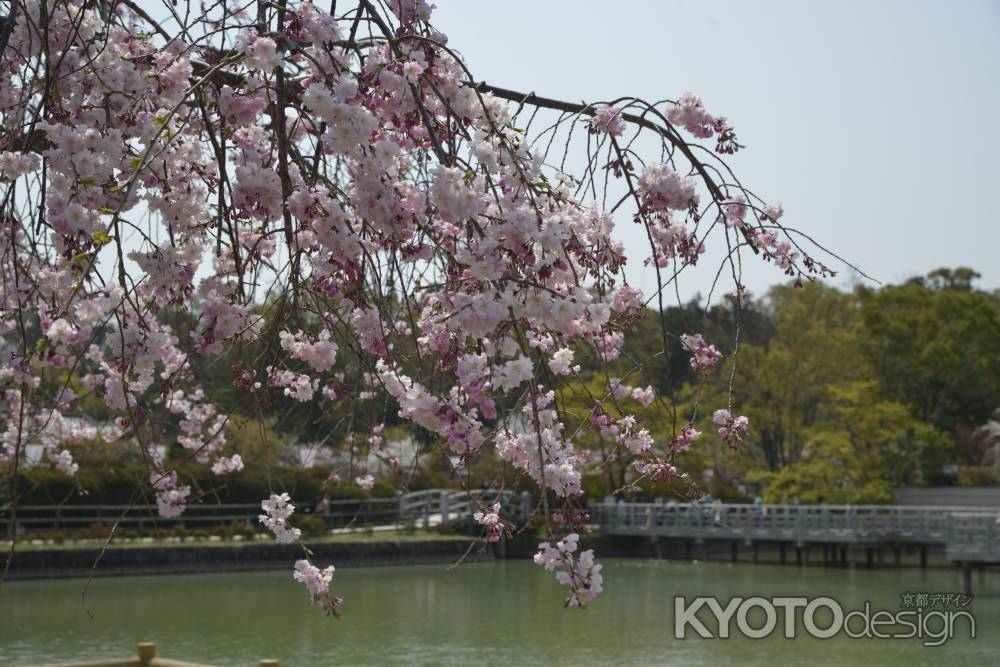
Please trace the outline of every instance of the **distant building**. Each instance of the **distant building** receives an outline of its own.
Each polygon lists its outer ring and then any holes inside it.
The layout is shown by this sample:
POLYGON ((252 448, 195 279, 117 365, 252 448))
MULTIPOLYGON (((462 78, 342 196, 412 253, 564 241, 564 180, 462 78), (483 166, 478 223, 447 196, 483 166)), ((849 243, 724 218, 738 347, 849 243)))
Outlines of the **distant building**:
POLYGON ((903 487, 895 490, 893 494, 893 504, 900 505, 944 506, 953 507, 1000 507, 1000 488, 992 487, 903 487))

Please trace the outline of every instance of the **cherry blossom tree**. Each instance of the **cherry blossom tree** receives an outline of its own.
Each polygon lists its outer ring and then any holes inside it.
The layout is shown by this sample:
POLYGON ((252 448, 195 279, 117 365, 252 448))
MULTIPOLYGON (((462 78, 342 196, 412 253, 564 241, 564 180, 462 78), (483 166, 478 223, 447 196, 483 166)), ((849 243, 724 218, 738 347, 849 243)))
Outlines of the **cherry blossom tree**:
MULTIPOLYGON (((3 417, 0 463, 13 468, 15 521, 17 470, 27 443, 40 442, 52 466, 75 475, 74 448, 87 439, 66 422, 85 397, 98 397, 115 418, 114 438, 132 443, 144 456, 152 489, 163 517, 180 516, 192 494, 176 473, 190 459, 209 464, 218 475, 238 475, 245 461, 226 442, 232 415, 213 403, 192 368, 206 359, 224 359, 247 406, 265 407, 273 396, 345 406, 374 450, 381 445, 385 409, 430 434, 443 456, 458 460, 456 474, 489 451, 540 491, 535 520, 549 533, 535 559, 569 588, 566 605, 584 605, 601 591, 600 567, 590 550, 576 553, 584 512, 580 479, 595 463, 572 443, 582 428, 611 436, 642 478, 674 479, 676 457, 696 442, 692 414, 675 422, 675 440, 656 443, 636 417, 605 408, 627 398, 646 405, 665 400, 640 384, 642 359, 626 378, 608 378, 589 415, 568 414, 560 403, 561 388, 580 379, 575 356, 587 351, 605 362, 619 358, 625 334, 647 304, 658 306, 710 245, 722 249, 716 281, 731 281, 736 311, 745 294, 741 269, 744 256, 766 261, 797 281, 831 273, 801 246, 809 238, 781 226, 782 209, 745 188, 721 158, 742 149, 732 126, 690 93, 657 103, 627 97, 600 103, 571 103, 477 81, 448 39, 430 24, 433 7, 422 0, 369 0, 329 6, 282 0, 223 0, 204 4, 118 0, 5 0, 0 38, 0 341, 3 417), (627 257, 615 225, 638 225, 649 242, 644 256, 627 257), (646 263, 659 288, 645 295, 626 281, 625 262, 646 263), (163 442, 178 442, 189 454, 179 462, 157 455, 163 442), (178 312, 195 324, 183 333, 169 322, 178 312)), ((341 601, 330 592, 333 567, 314 563, 305 545, 293 572, 316 603, 334 615, 341 601)), ((261 520, 280 542, 300 542, 292 497, 277 493, 263 500, 261 520)), ((698 374, 710 374, 722 355, 697 332, 663 330, 663 341, 680 336, 698 374)), ((734 447, 753 434, 746 418, 715 405, 720 437, 734 447)), ((494 504, 476 514, 487 541, 516 529, 494 504)), ((360 469, 343 477, 370 489, 374 478, 360 469)))

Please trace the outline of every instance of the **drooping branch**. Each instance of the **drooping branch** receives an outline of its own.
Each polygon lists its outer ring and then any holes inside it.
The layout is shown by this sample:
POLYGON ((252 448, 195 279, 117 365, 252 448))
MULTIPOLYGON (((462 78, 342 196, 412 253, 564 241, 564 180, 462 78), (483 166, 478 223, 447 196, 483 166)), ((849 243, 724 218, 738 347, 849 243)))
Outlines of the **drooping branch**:
MULTIPOLYGON (((689 144, 682 139, 666 119, 661 116, 662 124, 656 123, 644 116, 624 112, 620 114, 623 120, 656 133, 683 154, 702 179, 713 198, 720 204, 728 199, 701 161, 695 157, 689 144)), ((524 93, 492 85, 482 81, 475 86, 479 92, 488 93, 511 102, 555 110, 578 115, 594 117, 601 108, 598 104, 574 103, 538 95, 533 92, 524 93)), ((756 255, 761 251, 751 242, 749 246, 756 255)))
MULTIPOLYGON (((0 98, 17 101, 1 111, 0 188, 5 198, 0 239, 0 308, 19 324, 0 330, 0 351, 10 363, 0 378, 0 408, 30 424, 61 424, 62 414, 81 408, 80 396, 51 388, 51 375, 86 389, 142 453, 162 516, 183 513, 192 489, 177 476, 188 459, 205 463, 218 475, 236 474, 245 464, 226 432, 241 415, 299 434, 322 432, 321 446, 350 448, 350 460, 340 469, 366 492, 374 483, 367 461, 379 456, 385 425, 407 428, 443 454, 459 485, 469 489, 474 463, 490 456, 500 479, 512 469, 536 491, 548 534, 572 544, 584 521, 584 477, 616 467, 623 488, 656 478, 682 487, 671 492, 696 497, 698 488, 679 473, 677 455, 697 439, 698 400, 689 412, 645 389, 622 384, 644 373, 644 363, 625 352, 625 335, 678 275, 698 260, 714 228, 725 232, 721 267, 730 266, 738 295, 742 286, 732 261, 746 245, 791 274, 797 254, 734 175, 701 154, 694 137, 736 141, 692 95, 665 106, 628 98, 605 104, 572 103, 481 83, 430 24, 426 0, 361 1, 341 18, 292 0, 249 2, 246 16, 233 18, 225 2, 160 24, 134 0, 117 3, 124 11, 96 11, 92 2, 69 0, 36 10, 15 2, 19 21, 5 21, 11 77, 0 78, 0 98), (613 237, 616 216, 633 208, 649 242, 658 284, 650 297, 627 284, 625 245, 613 237), (523 107, 558 119, 540 132, 515 127, 523 107), (669 415, 669 435, 655 437, 642 424, 653 410, 669 415), (567 155, 585 142, 585 168, 577 179, 567 155), (646 160, 638 137, 656 139, 660 155, 646 160), (585 397, 582 410, 565 405, 569 386, 585 397), (176 443, 188 453, 157 454, 154 442, 176 443), (601 440, 602 461, 591 460, 586 438, 601 440), (558 165, 547 156, 557 136, 565 151, 558 165), (608 191, 628 190, 618 203, 607 207, 608 191)), ((663 355, 679 339, 697 375, 711 374, 722 354, 699 335, 662 326, 663 355)), ((295 541, 289 498, 275 495, 264 502, 266 524, 279 540, 295 541)), ((8 418, 0 432, 0 463, 21 456, 19 443, 45 436, 8 418)), ((570 578, 573 604, 584 604, 601 590, 593 561, 570 578)), ((54 436, 45 440, 47 458, 69 476, 76 472, 71 449, 54 436)), ((749 434, 746 419, 723 412, 719 437, 736 444, 749 434)), ((306 556, 295 568, 314 594, 329 584, 306 556)), ((574 560, 559 547, 540 550, 541 561, 569 569, 574 560)), ((496 537, 499 514, 483 511, 478 520, 496 537)))

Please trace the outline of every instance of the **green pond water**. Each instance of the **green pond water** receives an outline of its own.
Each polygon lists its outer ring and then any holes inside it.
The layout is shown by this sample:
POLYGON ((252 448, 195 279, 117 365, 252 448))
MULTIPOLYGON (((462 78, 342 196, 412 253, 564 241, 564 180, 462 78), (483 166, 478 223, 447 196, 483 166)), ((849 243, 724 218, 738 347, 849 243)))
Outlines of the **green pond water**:
POLYGON ((84 579, 8 582, 0 590, 0 666, 130 656, 139 641, 156 641, 159 656, 223 666, 256 665, 260 658, 279 658, 283 667, 306 665, 675 665, 679 666, 870 665, 941 666, 1000 665, 1000 573, 979 574, 973 579, 978 595, 964 609, 975 615, 977 638, 969 639, 967 625, 957 624, 956 637, 938 647, 924 647, 919 639, 852 639, 842 634, 826 640, 806 637, 800 625, 794 640, 782 637, 783 619, 771 636, 757 640, 737 636, 730 639, 674 638, 674 596, 718 595, 724 604, 732 596, 833 596, 849 611, 870 602, 873 609, 900 610, 901 594, 908 592, 947 593, 961 591, 960 575, 954 570, 853 570, 632 560, 605 560, 605 593, 587 610, 561 608, 562 590, 551 574, 525 560, 461 566, 450 571, 443 565, 342 569, 335 574, 335 590, 346 600, 341 621, 327 618, 308 602, 304 588, 286 572, 177 576, 99 578, 93 580, 83 601, 84 579))

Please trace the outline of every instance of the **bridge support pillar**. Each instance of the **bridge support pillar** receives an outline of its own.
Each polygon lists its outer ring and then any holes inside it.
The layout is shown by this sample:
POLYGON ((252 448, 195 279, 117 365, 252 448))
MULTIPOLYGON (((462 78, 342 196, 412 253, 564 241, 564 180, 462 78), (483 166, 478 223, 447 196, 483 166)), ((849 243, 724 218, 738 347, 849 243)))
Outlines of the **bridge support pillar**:
POLYGON ((779 545, 779 557, 781 565, 785 565, 787 561, 786 548, 786 543, 782 541, 779 545))
POLYGON ((800 545, 796 545, 795 550, 796 548, 796 562, 798 566, 802 566, 805 560, 804 557, 804 548, 800 545))
POLYGON ((754 564, 758 563, 758 542, 754 540, 751 544, 752 554, 752 561, 754 564))
POLYGON ((685 560, 690 561, 692 560, 692 541, 689 539, 684 541, 684 556, 685 560))
POLYGON ((961 564, 962 572, 963 590, 966 595, 972 595, 972 565, 968 562, 964 562, 961 564))
POLYGON ((927 545, 920 545, 920 566, 922 570, 927 568, 927 545))
POLYGON ((738 540, 733 540, 730 546, 731 554, 731 563, 738 563, 738 540))

